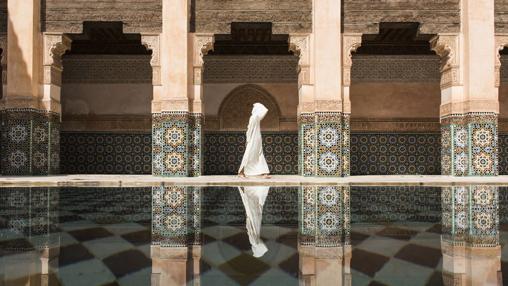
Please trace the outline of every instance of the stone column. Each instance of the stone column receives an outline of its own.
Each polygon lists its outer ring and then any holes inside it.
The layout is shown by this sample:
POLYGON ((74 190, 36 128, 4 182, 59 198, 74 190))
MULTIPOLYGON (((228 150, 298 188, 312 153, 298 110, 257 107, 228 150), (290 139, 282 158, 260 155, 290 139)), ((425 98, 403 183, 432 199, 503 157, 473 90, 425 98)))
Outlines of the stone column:
POLYGON ((432 48, 442 59, 441 71, 442 75, 441 83, 442 97, 440 114, 442 129, 442 174, 457 176, 493 176, 498 174, 497 117, 499 109, 495 67, 496 53, 494 27, 494 2, 488 1, 461 0, 462 21, 460 34, 440 34, 431 41, 432 48))
POLYGON ((348 129, 348 116, 344 117, 342 102, 342 71, 341 64, 342 60, 341 15, 341 7, 340 2, 329 0, 313 1, 313 32, 303 46, 307 46, 309 51, 307 53, 310 65, 308 74, 300 72, 300 92, 299 118, 300 156, 300 174, 304 176, 336 177, 347 176, 349 172, 349 164, 345 162, 344 157, 348 158, 348 148, 343 149, 344 138, 349 140, 348 129), (345 121, 346 128, 342 127, 345 121))
POLYGON ((60 88, 61 82, 61 56, 69 47, 70 41, 61 35, 40 34, 40 1, 31 0, 29 1, 12 1, 8 3, 8 11, 9 15, 7 49, 7 66, 11 67, 7 75, 8 84, 2 100, 2 113, 1 163, 2 175, 43 175, 59 173, 60 88))
POLYGON ((190 32, 189 7, 188 1, 172 0, 163 0, 163 31, 160 37, 160 54, 161 88, 154 96, 152 107, 153 119, 152 123, 153 143, 153 174, 161 176, 199 176, 201 172, 201 109, 195 110, 199 104, 195 104, 193 96, 194 92, 193 75, 193 54, 194 38, 190 32))

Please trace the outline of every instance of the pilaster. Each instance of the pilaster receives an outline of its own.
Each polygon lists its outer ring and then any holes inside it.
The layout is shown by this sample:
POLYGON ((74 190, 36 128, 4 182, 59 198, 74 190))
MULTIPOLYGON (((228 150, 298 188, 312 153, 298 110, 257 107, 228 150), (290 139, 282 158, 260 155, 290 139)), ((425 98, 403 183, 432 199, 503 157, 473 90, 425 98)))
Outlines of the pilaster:
POLYGON ((152 171, 153 175, 162 176, 187 176, 191 173, 189 161, 190 151, 189 141, 191 132, 190 127, 190 117, 188 112, 182 111, 175 111, 173 112, 168 112, 154 113, 152 116, 152 158, 153 162, 152 171))
POLYGON ((452 114, 441 119, 442 147, 442 174, 446 175, 461 176, 494 176, 498 175, 498 150, 497 113, 468 113, 466 114, 452 114))
POLYGON ((56 113, 26 108, 28 109, 6 109, 1 112, 2 123, 1 130, 2 135, 1 140, 1 170, 3 175, 42 175, 57 174, 59 170, 60 156, 59 158, 60 140, 60 117, 56 113))

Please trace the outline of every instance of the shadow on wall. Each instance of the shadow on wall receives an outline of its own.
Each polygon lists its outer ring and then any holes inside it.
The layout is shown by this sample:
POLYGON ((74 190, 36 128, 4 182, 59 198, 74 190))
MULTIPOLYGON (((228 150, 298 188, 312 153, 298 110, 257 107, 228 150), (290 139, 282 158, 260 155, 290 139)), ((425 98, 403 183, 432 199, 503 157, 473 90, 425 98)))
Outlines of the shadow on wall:
MULTIPOLYGON (((4 110, 0 112, 1 129, 0 130, 1 135, 0 144, 0 166, 1 174, 29 174, 32 166, 32 154, 45 148, 47 149, 47 146, 34 145, 31 139, 32 117, 31 113, 21 112, 12 113, 4 110), (10 132, 14 130, 20 132, 10 132)), ((33 85, 33 77, 38 77, 38 74, 30 75, 27 64, 24 60, 13 63, 8 67, 10 76, 14 73, 15 77, 11 77, 10 86, 10 94, 2 94, 2 99, 8 107, 11 100, 24 96, 31 100, 34 89, 39 87, 33 85), (33 89, 17 90, 13 90, 13 88, 26 88, 27 85, 33 89)), ((6 48, 8 47, 8 52, 12 58, 21 59, 25 58, 19 44, 18 35, 13 32, 10 36, 6 48)), ((8 18, 8 26, 13 27, 10 17, 8 18)), ((7 56, 7 53, 2 52, 2 56, 7 56)))

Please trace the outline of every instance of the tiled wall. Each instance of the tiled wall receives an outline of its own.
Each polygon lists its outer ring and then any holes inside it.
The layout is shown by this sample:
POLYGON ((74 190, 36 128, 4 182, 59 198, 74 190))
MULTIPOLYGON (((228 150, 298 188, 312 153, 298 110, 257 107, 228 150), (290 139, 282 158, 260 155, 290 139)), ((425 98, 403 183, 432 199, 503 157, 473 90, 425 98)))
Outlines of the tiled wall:
POLYGON ((498 152, 499 152, 498 156, 499 160, 498 165, 499 171, 499 175, 508 175, 508 134, 499 134, 498 137, 498 152))
MULTIPOLYGON (((61 173, 66 174, 102 174, 151 174, 151 134, 105 133, 83 133, 63 132, 61 148, 61 173)), ((394 174, 440 174, 440 134, 380 134, 352 133, 351 138, 351 175, 394 174)), ((213 175, 236 174, 242 158, 245 146, 245 137, 243 132, 209 132, 204 135, 203 157, 204 161, 203 170, 205 175, 213 175)), ((298 134, 274 132, 263 134, 264 153, 272 174, 298 174, 298 134)), ((508 174, 508 135, 500 136, 500 173, 508 174)))
MULTIPOLYGON (((204 134, 204 148, 203 152, 204 166, 204 175, 216 175, 237 174, 245 149, 245 136, 244 132, 209 132, 204 134)), ((291 133, 272 132, 274 133, 263 133, 263 142, 264 154, 272 174, 298 174, 298 136, 297 132, 291 133)))
POLYGON ((151 134, 133 133, 134 134, 118 133, 83 133, 61 132, 61 174, 151 174, 152 165, 151 134))
POLYGON ((440 166, 441 146, 439 133, 418 134, 390 133, 353 133, 351 136, 351 175, 378 175, 411 174, 440 175, 440 166))

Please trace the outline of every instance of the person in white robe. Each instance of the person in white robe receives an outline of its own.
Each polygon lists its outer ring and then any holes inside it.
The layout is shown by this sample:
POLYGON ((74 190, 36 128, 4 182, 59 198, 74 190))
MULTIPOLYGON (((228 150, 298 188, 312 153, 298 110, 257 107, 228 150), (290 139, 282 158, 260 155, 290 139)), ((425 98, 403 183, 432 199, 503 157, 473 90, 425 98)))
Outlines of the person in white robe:
POLYGON ((246 134, 246 147, 238 173, 240 177, 251 176, 257 176, 261 175, 268 179, 270 172, 263 153, 261 130, 260 124, 262 119, 264 118, 268 111, 266 107, 260 103, 254 103, 246 134))
POLYGON ((255 186, 251 187, 238 187, 246 213, 246 226, 251 247, 254 257, 258 258, 263 256, 268 250, 261 237, 262 214, 264 205, 269 191, 270 186, 255 186))

